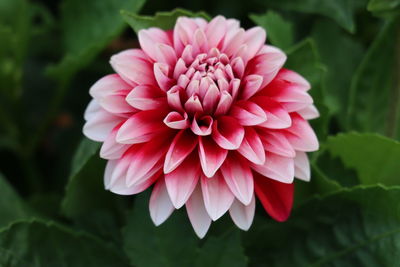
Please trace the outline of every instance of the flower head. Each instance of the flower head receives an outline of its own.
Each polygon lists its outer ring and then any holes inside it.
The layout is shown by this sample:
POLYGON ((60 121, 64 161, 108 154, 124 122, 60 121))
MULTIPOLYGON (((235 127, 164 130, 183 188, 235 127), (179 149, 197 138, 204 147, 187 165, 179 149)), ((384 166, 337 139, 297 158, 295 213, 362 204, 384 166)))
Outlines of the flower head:
POLYGON ((250 227, 254 216, 256 195, 272 218, 281 222, 288 218, 292 206, 294 177, 308 181, 310 177, 309 161, 305 152, 318 150, 318 141, 307 120, 318 117, 318 113, 309 94, 310 84, 296 72, 282 68, 287 56, 278 48, 265 44, 266 32, 258 26, 245 31, 236 20, 218 16, 208 22, 200 18, 179 17, 172 31, 150 28, 139 32, 140 49, 131 49, 112 56, 110 63, 116 72, 101 79, 92 86, 90 93, 93 98, 85 113, 84 133, 89 138, 103 143, 100 153, 101 157, 108 160, 104 180, 106 189, 118 194, 128 195, 140 193, 154 184, 150 200, 150 214, 156 226, 165 221, 173 211, 185 205, 190 220, 198 236, 203 237, 211 224, 229 210, 230 216, 239 228, 246 230, 250 227))

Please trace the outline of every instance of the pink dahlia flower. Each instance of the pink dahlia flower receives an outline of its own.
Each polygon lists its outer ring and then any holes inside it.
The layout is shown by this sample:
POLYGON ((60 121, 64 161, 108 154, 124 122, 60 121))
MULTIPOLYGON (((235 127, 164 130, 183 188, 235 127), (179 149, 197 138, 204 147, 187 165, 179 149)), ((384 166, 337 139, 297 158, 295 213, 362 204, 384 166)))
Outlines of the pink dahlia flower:
POLYGON ((285 221, 289 216, 293 201, 294 177, 307 181, 310 179, 310 168, 306 152, 318 150, 318 141, 307 120, 318 117, 318 113, 309 94, 310 84, 296 72, 282 68, 287 56, 276 47, 265 45, 266 33, 260 26, 245 31, 236 20, 217 16, 209 22, 200 18, 179 17, 172 31, 164 31, 158 28, 150 28, 139 32, 140 49, 130 49, 112 56, 110 62, 116 73, 103 77, 91 87, 90 93, 93 98, 85 113, 86 123, 83 130, 88 138, 103 143, 100 153, 101 157, 108 160, 104 180, 106 189, 118 194, 133 195, 143 191, 154 184, 149 204, 151 217, 156 225, 163 223, 173 211, 185 205, 190 220, 197 235, 203 238, 212 222, 228 211, 235 224, 244 231, 249 228, 254 217, 256 196, 271 217, 278 221, 285 221))

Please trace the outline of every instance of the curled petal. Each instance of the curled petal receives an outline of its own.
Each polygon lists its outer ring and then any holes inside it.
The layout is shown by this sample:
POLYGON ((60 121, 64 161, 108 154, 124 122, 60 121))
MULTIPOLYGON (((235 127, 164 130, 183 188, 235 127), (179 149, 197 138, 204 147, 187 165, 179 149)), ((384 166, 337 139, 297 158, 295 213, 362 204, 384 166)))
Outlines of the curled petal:
POLYGON ((168 127, 175 129, 185 129, 189 127, 189 122, 187 113, 184 113, 184 115, 182 115, 179 113, 175 111, 171 111, 171 112, 167 114, 163 121, 168 127))
POLYGON ((244 128, 239 124, 237 120, 231 117, 225 116, 220 116, 217 121, 214 121, 213 129, 212 133, 212 137, 217 144, 222 148, 230 150, 235 150, 239 148, 241 144, 244 137, 244 128))
POLYGON ((248 205, 245 205, 239 201, 235 199, 235 200, 229 210, 230 215, 237 227, 245 231, 247 231, 250 227, 253 221, 255 213, 255 199, 254 194, 251 201, 248 205))
POLYGON ((222 148, 215 143, 211 138, 207 137, 199 137, 199 156, 202 169, 205 176, 209 177, 213 177, 225 160, 228 153, 228 151, 222 148))
POLYGON ((223 115, 227 113, 230 108, 233 101, 233 99, 231 95, 226 91, 222 91, 221 94, 219 101, 216 108, 215 115, 216 116, 223 115))
POLYGON ((182 88, 178 86, 173 86, 167 93, 167 101, 170 107, 180 112, 183 112, 184 110, 182 106, 181 97, 182 92, 183 90, 182 88))
POLYGON ((211 116, 207 115, 199 118, 196 116, 194 117, 192 121, 191 130, 197 135, 202 136, 206 136, 211 134, 212 130, 213 123, 213 119, 211 116))
POLYGON ((201 113, 203 112, 203 108, 200 100, 198 96, 197 95, 193 95, 186 101, 185 106, 186 111, 190 114, 201 113))
POLYGON ((174 79, 169 78, 169 66, 163 63, 155 63, 153 68, 155 77, 156 80, 158 85, 162 90, 167 91, 173 86, 175 82, 174 79))

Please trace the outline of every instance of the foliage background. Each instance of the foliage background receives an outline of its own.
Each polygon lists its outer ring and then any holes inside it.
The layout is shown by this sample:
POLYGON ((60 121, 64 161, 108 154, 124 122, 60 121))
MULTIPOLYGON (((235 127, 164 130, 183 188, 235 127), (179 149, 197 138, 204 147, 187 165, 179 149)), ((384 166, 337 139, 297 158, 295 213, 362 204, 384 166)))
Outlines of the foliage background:
POLYGON ((217 1, 107 0, 70 0, 56 1, 0 0, 0 266, 268 266, 400 266, 400 125, 399 121, 400 99, 400 0, 251 0, 243 1, 221 0, 217 1), (81 132, 84 109, 89 101, 88 88, 99 78, 112 71, 108 63, 110 55, 123 49, 138 46, 135 33, 124 21, 119 10, 126 10, 124 17, 135 29, 153 24, 168 28, 177 15, 186 11, 175 11, 146 19, 134 13, 152 16, 159 11, 170 11, 177 7, 205 12, 211 16, 219 14, 239 19, 246 28, 258 24, 266 28, 269 42, 285 50, 288 55, 287 66, 307 77, 313 85, 311 92, 322 116, 313 123, 321 143, 321 150, 312 154, 312 179, 310 183, 296 182, 295 208, 289 221, 280 224, 270 219, 259 205, 253 227, 247 232, 238 231, 227 216, 213 224, 205 239, 197 240, 183 211, 178 211, 163 225, 157 228, 151 223, 147 208, 148 194, 126 197, 118 196, 103 190, 102 177, 105 162, 98 157, 99 145, 84 139, 81 132))

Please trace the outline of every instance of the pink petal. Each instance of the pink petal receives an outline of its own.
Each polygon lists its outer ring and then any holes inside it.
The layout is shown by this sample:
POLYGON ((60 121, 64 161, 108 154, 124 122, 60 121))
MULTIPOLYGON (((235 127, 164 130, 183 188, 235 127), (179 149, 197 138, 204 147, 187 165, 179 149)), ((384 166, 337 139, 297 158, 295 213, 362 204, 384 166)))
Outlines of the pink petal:
POLYGON ((261 131, 263 130, 259 131, 259 135, 263 143, 264 149, 269 152, 280 155, 284 157, 294 158, 296 154, 295 150, 293 148, 289 142, 286 138, 284 133, 275 131, 261 131))
POLYGON ((238 57, 234 59, 233 59, 231 64, 232 66, 233 71, 235 75, 235 77, 242 78, 243 74, 244 74, 245 66, 242 58, 238 57))
POLYGON ((230 208, 232 203, 234 199, 234 196, 225 182, 223 177, 218 173, 210 178, 203 176, 201 178, 201 185, 204 201, 205 207, 208 213, 212 220, 216 220, 220 218, 230 208))
POLYGON ((174 49, 169 45, 160 43, 159 43, 155 45, 156 55, 155 53, 156 60, 157 62, 164 63, 170 66, 174 66, 177 61, 177 56, 174 49))
POLYGON ((155 63, 153 69, 155 77, 156 80, 158 85, 162 90, 167 91, 175 84, 175 80, 170 78, 169 77, 169 67, 167 64, 161 63, 155 63))
POLYGON ((318 150, 319 146, 318 140, 313 130, 307 121, 302 118, 301 116, 296 113, 291 113, 292 119, 292 126, 284 131, 287 139, 295 150, 303 151, 307 152, 314 151, 318 150))
POLYGON ((165 94, 158 88, 153 86, 145 85, 139 85, 134 88, 126 97, 126 101, 133 107, 140 110, 145 110, 158 109, 166 105, 166 101, 165 94))
POLYGON ((224 44, 222 50, 226 55, 231 56, 235 54, 238 50, 239 46, 244 42, 245 38, 245 31, 241 28, 235 30, 234 31, 225 37, 224 44))
POLYGON ((226 183, 236 198, 244 204, 247 205, 250 203, 253 196, 253 189, 254 189, 252 172, 246 162, 241 158, 230 155, 225 161, 221 167, 221 171, 226 183))
POLYGON ((266 114, 267 120, 263 123, 259 125, 266 128, 275 129, 282 129, 290 127, 292 122, 289 113, 277 102, 267 97, 253 97, 253 101, 261 107, 266 114))
POLYGON ((202 169, 204 174, 208 177, 213 177, 225 160, 228 153, 228 151, 219 147, 211 138, 207 137, 199 137, 199 156, 202 169))
POLYGON ((264 29, 260 27, 253 27, 245 32, 244 43, 247 44, 247 59, 250 59, 254 57, 259 51, 263 46, 266 40, 266 33, 264 29))
POLYGON ((169 173, 176 169, 194 149, 196 146, 198 141, 196 136, 186 130, 181 130, 175 137, 170 146, 168 151, 166 155, 164 167, 164 173, 169 173))
POLYGON ((173 78, 177 80, 178 79, 180 75, 184 74, 187 70, 186 64, 184 60, 181 58, 179 58, 174 68, 173 77, 173 78))
POLYGON ((189 199, 186 204, 186 208, 188 215, 190 221, 193 227, 195 232, 199 238, 203 238, 207 232, 211 224, 211 219, 206 211, 200 185, 198 185, 189 199))
POLYGON ((255 213, 255 199, 254 194, 249 205, 244 205, 239 201, 235 199, 231 206, 229 210, 230 215, 237 227, 245 231, 247 231, 250 227, 253 221, 255 213))
POLYGON ((153 176, 141 183, 127 187, 125 182, 121 179, 116 181, 116 182, 109 190, 114 193, 116 194, 123 195, 130 195, 137 194, 142 192, 148 188, 159 178, 162 173, 161 171, 157 172, 153 176))
POLYGON ((121 125, 117 125, 111 132, 102 145, 100 152, 100 157, 110 160, 120 158, 127 150, 130 146, 128 145, 120 144, 116 142, 116 136, 118 131, 121 125))
POLYGON ((182 115, 179 113, 175 111, 171 111, 164 119, 163 122, 169 127, 175 129, 185 129, 189 127, 189 122, 187 113, 184 113, 184 115, 182 115))
POLYGON ((200 100, 198 96, 197 95, 193 95, 186 101, 185 105, 185 109, 188 113, 189 114, 201 113, 203 112, 203 108, 200 100))
POLYGON ((245 132, 245 136, 241 145, 238 150, 238 151, 243 157, 252 162, 259 165, 264 164, 265 160, 265 153, 262 141, 261 140, 257 133, 254 129, 250 127, 246 127, 245 132))
POLYGON ((181 112, 185 111, 184 110, 182 106, 181 98, 181 94, 183 94, 184 89, 178 86, 173 86, 167 93, 167 101, 170 107, 175 110, 181 112))
POLYGON ((261 107, 254 103, 249 101, 239 101, 235 103, 235 104, 232 108, 230 114, 232 117, 236 118, 241 125, 246 126, 252 126, 260 124, 266 121, 267 120, 267 116, 263 109, 261 107))
POLYGON ((180 165, 173 171, 165 175, 165 179, 166 185, 169 195, 174 207, 178 209, 184 205, 189 198, 195 188, 198 181, 200 177, 200 168, 197 157, 193 156, 189 157, 180 165))
POLYGON ((208 24, 205 32, 208 40, 209 46, 210 48, 217 47, 220 42, 224 37, 226 30, 226 19, 222 16, 218 16, 214 18, 208 23, 208 24))
POLYGON ((204 98, 202 102, 203 104, 203 108, 206 113, 212 113, 214 110, 216 106, 219 99, 219 94, 220 96, 219 89, 215 86, 217 85, 212 84, 206 91, 204 98))
POLYGON ((152 65, 149 60, 146 60, 147 56, 139 49, 129 49, 121 52, 111 57, 110 63, 116 72, 127 82, 133 85, 140 84, 146 84, 155 85, 155 81, 152 68, 152 65))
POLYGON ((193 37, 193 41, 192 44, 194 53, 198 54, 199 53, 209 52, 208 51, 208 44, 207 37, 203 30, 201 29, 197 29, 194 33, 193 37))
POLYGON ((194 117, 192 121, 191 130, 197 135, 202 136, 206 136, 211 134, 212 130, 213 123, 213 119, 211 116, 207 115, 199 118, 196 116, 194 117))
POLYGON ((244 137, 244 128, 239 124, 237 120, 231 117, 225 116, 220 116, 214 123, 213 128, 212 137, 217 144, 222 148, 230 150, 234 150, 239 148, 241 144, 244 137))
POLYGON ((261 90, 261 86, 263 82, 263 77, 260 75, 252 74, 254 75, 249 75, 245 77, 244 84, 244 86, 242 94, 242 99, 246 100, 253 96, 254 95, 260 90, 261 90))
POLYGON ((140 30, 138 34, 138 37, 141 48, 145 51, 146 54, 154 60, 157 60, 156 55, 157 55, 156 50, 156 45, 160 43, 170 45, 171 43, 167 33, 164 31, 158 28, 151 28, 144 30, 140 30))
POLYGON ((124 144, 132 144, 141 143, 149 141, 161 133, 167 131, 169 128, 162 122, 165 112, 157 110, 148 110, 144 111, 141 111, 135 114, 128 119, 124 123, 119 130, 117 134, 117 142, 124 144))
POLYGON ((317 109, 314 105, 310 105, 302 109, 297 111, 298 114, 302 116, 305 120, 311 120, 319 117, 320 115, 317 109))
POLYGON ((217 105, 216 111, 215 111, 214 115, 217 116, 223 115, 228 112, 229 108, 230 108, 233 101, 232 96, 226 91, 222 91, 221 94, 220 99, 217 105))
POLYGON ((164 179, 159 179, 159 180, 154 187, 151 195, 149 205, 150 215, 152 220, 156 226, 161 225, 172 213, 174 211, 174 207, 169 197, 166 187, 164 179))
POLYGON ((264 164, 260 165, 252 164, 252 169, 266 177, 270 178, 283 183, 292 183, 294 179, 294 162, 293 158, 283 157, 274 153, 266 152, 266 160, 264 164))
POLYGON ((286 69, 282 68, 279 72, 277 76, 278 79, 284 80, 289 83, 297 87, 298 88, 300 88, 305 91, 309 90, 311 87, 310 83, 303 77, 299 74, 291 70, 286 69))
POLYGON ((295 177, 302 180, 307 181, 307 182, 310 181, 310 176, 311 178, 310 171, 310 165, 307 154, 305 152, 297 151, 296 151, 296 156, 294 160, 295 170, 295 177))

